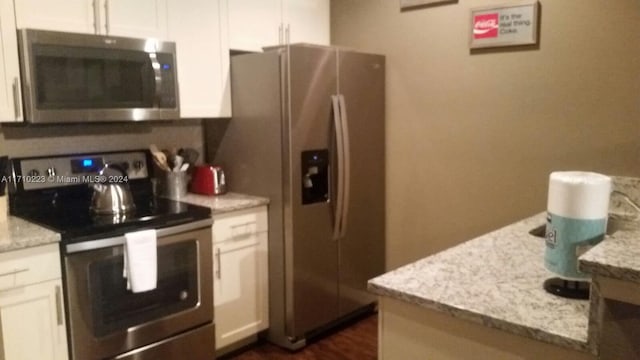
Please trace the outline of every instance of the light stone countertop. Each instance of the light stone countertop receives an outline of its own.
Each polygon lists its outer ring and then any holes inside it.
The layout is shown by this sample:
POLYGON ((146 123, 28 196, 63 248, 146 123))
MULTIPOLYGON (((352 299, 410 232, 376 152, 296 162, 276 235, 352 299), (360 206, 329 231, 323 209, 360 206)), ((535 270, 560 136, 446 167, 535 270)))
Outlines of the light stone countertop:
MULTIPOLYGON (((0 253, 10 251, 42 245, 60 241, 60 234, 20 218, 12 216, 8 216, 6 222, 0 222, 0 253)), ((193 194, 189 194, 185 197, 178 200, 197 205, 208 207, 212 209, 213 214, 217 214, 240 210, 268 204, 269 200, 266 198, 240 194, 236 193, 230 193, 220 196, 208 196, 193 194)))
POLYGON ((38 246, 60 241, 60 234, 42 227, 17 217, 7 216, 6 222, 0 222, 0 253, 38 246))
MULTIPOLYGON (((619 223, 621 230, 614 233, 599 244, 580 257, 580 269, 585 272, 612 278, 619 280, 640 283, 640 224, 638 220, 638 212, 629 205, 624 198, 614 193, 611 197, 609 211, 614 217, 608 221, 622 219, 623 221, 619 223)), ((636 203, 640 203, 640 178, 613 176, 613 189, 625 194, 636 203)))
POLYGON ((223 195, 211 196, 188 193, 185 197, 180 197, 179 201, 211 208, 214 215, 233 211, 241 210, 268 204, 269 203, 269 199, 262 197, 248 195, 236 193, 227 193, 223 195))
POLYGON ((622 230, 616 232, 597 245, 579 258, 580 266, 581 271, 630 282, 640 283, 640 230, 622 230))
POLYGON ((566 299, 549 294, 543 288, 543 281, 555 275, 544 268, 544 239, 528 234, 531 229, 546 223, 546 213, 541 213, 387 273, 369 281, 368 288, 373 293, 449 314, 455 317, 549 343, 588 352, 588 331, 589 301, 566 299))

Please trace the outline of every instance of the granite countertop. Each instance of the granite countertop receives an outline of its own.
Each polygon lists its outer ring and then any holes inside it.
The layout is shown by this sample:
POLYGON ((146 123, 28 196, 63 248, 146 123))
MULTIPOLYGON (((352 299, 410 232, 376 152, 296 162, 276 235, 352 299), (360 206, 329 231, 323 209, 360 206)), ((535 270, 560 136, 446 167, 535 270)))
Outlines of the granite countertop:
POLYGON ((640 204, 640 178, 616 176, 613 179, 613 189, 609 209, 610 215, 609 224, 619 229, 599 244, 580 257, 579 266, 582 271, 619 280, 640 283, 640 221, 638 211, 631 203, 640 204))
POLYGON ((228 193, 223 195, 211 196, 188 193, 185 197, 182 197, 178 200, 200 206, 210 207, 214 215, 234 211, 265 205, 269 204, 269 199, 262 197, 248 195, 236 193, 228 193))
POLYGON ((60 235, 57 233, 17 217, 8 216, 5 222, 0 223, 0 253, 26 248, 43 245, 60 241, 60 235))
POLYGON ((579 258, 581 271, 625 281, 640 283, 640 230, 622 230, 616 232, 586 253, 579 258))
POLYGON ((447 313, 452 316, 534 339, 582 351, 589 351, 588 334, 589 301, 564 299, 544 292, 543 281, 555 275, 544 268, 544 240, 527 233, 532 229, 546 222, 546 213, 541 213, 387 273, 369 281, 368 287, 371 292, 434 310, 447 313))
MULTIPOLYGON (((14 216, 8 216, 6 222, 0 222, 0 253, 10 251, 47 244, 60 241, 60 234, 14 216)), ((189 194, 185 197, 178 200, 189 203, 209 207, 212 209, 214 215, 231 211, 241 210, 267 204, 270 202, 267 198, 253 196, 234 193, 229 193, 221 196, 208 196, 193 194, 189 194)))

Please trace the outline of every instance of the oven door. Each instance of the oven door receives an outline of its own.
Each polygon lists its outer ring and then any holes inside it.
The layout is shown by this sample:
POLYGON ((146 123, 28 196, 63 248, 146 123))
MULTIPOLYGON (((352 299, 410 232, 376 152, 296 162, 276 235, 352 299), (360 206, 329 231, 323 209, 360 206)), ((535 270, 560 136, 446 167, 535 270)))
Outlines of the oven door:
MULTIPOLYGON (((101 359, 108 358, 159 342, 204 325, 211 326, 213 321, 211 235, 211 219, 158 230, 158 247, 157 251, 158 273, 157 289, 141 293, 133 293, 127 289, 126 281, 123 277, 123 249, 124 237, 103 239, 82 243, 83 251, 68 253, 65 257, 65 277, 72 359, 101 359)), ((213 348, 213 336, 210 342, 202 345, 213 348)))

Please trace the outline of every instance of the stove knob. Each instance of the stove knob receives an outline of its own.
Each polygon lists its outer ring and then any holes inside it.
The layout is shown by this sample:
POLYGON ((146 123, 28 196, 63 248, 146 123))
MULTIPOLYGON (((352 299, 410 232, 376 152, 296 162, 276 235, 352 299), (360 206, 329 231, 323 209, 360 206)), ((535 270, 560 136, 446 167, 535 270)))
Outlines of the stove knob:
POLYGON ((46 171, 48 177, 52 177, 56 176, 57 171, 56 170, 54 167, 48 167, 46 171))
POLYGON ((39 176, 39 174, 40 174, 38 170, 34 169, 33 169, 28 172, 28 176, 35 177, 39 176))
POLYGON ((144 167, 144 162, 140 160, 136 160, 135 162, 134 160, 133 166, 136 171, 139 171, 143 169, 144 167))

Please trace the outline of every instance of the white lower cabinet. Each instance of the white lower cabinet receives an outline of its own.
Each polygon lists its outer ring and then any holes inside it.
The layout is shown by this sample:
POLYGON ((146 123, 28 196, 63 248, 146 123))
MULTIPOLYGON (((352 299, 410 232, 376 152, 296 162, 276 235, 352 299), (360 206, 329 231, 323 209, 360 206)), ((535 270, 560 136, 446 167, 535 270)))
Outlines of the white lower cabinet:
POLYGON ((9 360, 68 360, 68 353, 63 300, 62 283, 60 277, 60 261, 57 244, 44 246, 0 254, 0 280, 1 284, 0 297, 0 359, 9 360))
POLYGON ((214 216, 213 234, 214 278, 214 293, 216 336, 216 349, 222 348, 249 337, 268 327, 268 255, 267 210, 266 205, 246 210, 236 211, 214 216))

